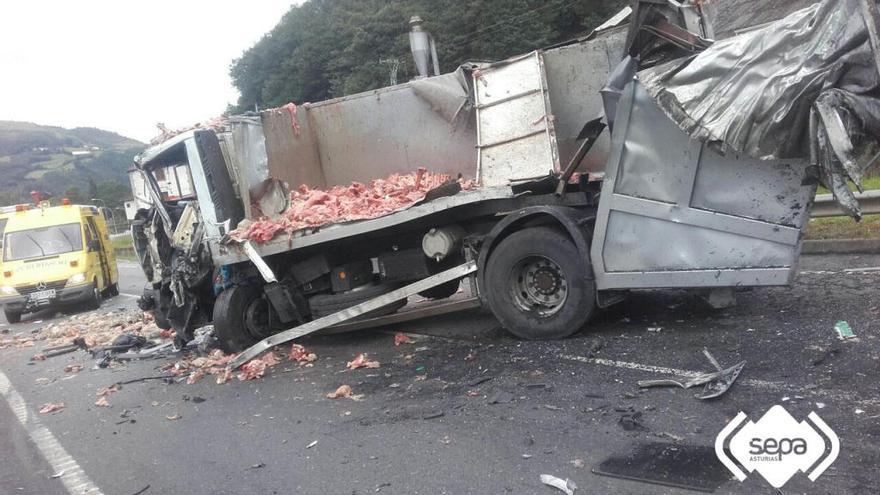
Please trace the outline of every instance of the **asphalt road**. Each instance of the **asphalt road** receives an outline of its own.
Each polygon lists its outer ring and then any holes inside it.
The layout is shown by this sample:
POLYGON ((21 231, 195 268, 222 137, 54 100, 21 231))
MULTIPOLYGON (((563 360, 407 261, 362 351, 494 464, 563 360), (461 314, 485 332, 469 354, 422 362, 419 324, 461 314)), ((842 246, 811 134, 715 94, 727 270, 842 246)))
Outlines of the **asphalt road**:
MULTIPOLYGON (((73 354, 29 364, 35 349, 0 349, 0 431, 0 493, 67 493, 62 482, 78 481, 77 493, 92 486, 106 494, 222 493, 406 493, 561 493, 539 483, 544 472, 575 481, 581 493, 686 493, 680 489, 597 475, 591 472, 611 455, 627 453, 642 442, 665 442, 686 451, 689 446, 712 446, 720 429, 741 410, 755 420, 774 404, 782 404, 799 421, 815 410, 841 439, 841 456, 815 483, 799 472, 782 488, 785 493, 880 493, 880 422, 878 327, 880 271, 849 272, 845 269, 880 266, 880 256, 803 257, 800 276, 792 288, 757 289, 738 294, 737 307, 713 311, 695 296, 676 291, 638 293, 596 317, 588 329, 565 341, 525 342, 510 337, 488 316, 475 312, 375 331, 312 338, 302 342, 320 357, 312 368, 284 362, 259 380, 218 385, 208 378, 193 385, 152 380, 128 384, 110 398, 111 408, 94 407, 96 389, 121 381, 152 376, 170 359, 151 360, 66 376, 62 368, 69 363, 90 364, 85 354, 73 354), (670 370, 712 371, 700 350, 708 347, 724 366, 746 360, 743 373, 727 394, 715 400, 699 401, 692 390, 665 388, 639 390, 636 380, 665 377, 670 370), (347 371, 344 364, 362 351, 381 362, 381 368, 347 371), (838 320, 847 320, 860 339, 841 343, 832 328, 838 320), (349 384, 362 400, 324 398, 341 384, 349 384), (393 331, 416 333, 414 345, 393 346, 393 331), (64 411, 45 415, 35 413, 42 403, 65 401, 64 411), (50 478, 55 466, 64 466, 61 478, 50 478), (637 412, 636 427, 624 420, 637 412)), ((743 483, 725 476, 716 493, 778 493, 755 471, 743 483)), ((676 470, 699 477, 694 463, 680 463, 676 470)), ((135 299, 122 297, 105 303, 108 307, 132 305, 135 299)), ((38 325, 32 320, 10 327, 12 332, 28 331, 38 325)), ((136 294, 142 281, 127 282, 122 292, 136 294)))

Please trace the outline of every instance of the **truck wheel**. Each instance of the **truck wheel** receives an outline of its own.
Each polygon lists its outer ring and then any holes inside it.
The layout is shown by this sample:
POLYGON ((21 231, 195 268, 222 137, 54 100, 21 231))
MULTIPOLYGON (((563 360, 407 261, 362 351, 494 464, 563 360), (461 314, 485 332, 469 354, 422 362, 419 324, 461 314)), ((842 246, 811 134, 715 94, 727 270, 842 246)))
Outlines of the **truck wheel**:
POLYGON ((592 315, 595 307, 596 290, 594 281, 589 279, 589 260, 579 253, 575 245, 568 236, 554 229, 546 227, 535 227, 516 232, 501 241, 491 254, 485 267, 486 298, 493 313, 506 329, 522 339, 557 339, 566 337, 578 331, 592 315))
POLYGON ((97 280, 93 280, 92 294, 86 303, 87 308, 91 310, 96 310, 100 308, 101 300, 101 292, 98 286, 97 280))
MULTIPOLYGON (((394 290, 397 286, 389 284, 382 284, 378 285, 368 284, 347 292, 336 294, 323 294, 312 296, 309 300, 309 305, 312 316, 315 319, 332 314, 394 290)), ((360 319, 371 317, 381 316, 394 313, 407 304, 405 299, 390 304, 361 316, 360 319)))
POLYGON ((19 323, 21 320, 22 313, 8 310, 4 308, 4 312, 6 319, 8 323, 19 323))
POLYGON ((222 350, 229 353, 242 351, 272 333, 272 326, 269 320, 270 315, 269 304, 260 287, 256 285, 234 285, 221 292, 215 301, 213 312, 213 324, 218 343, 222 350))

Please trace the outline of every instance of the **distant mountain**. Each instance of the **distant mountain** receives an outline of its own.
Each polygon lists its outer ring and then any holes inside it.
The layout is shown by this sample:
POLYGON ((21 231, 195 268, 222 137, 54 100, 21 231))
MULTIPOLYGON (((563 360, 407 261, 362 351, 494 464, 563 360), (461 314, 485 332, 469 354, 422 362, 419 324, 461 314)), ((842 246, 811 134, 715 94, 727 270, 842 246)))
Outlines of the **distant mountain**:
POLYGON ((80 200, 98 196, 97 190, 118 189, 128 184, 126 172, 136 154, 144 149, 144 144, 115 133, 95 128, 82 127, 70 129, 12 121, 0 121, 0 204, 9 204, 29 200, 28 193, 32 190, 46 191, 58 197, 70 191, 81 194, 80 200))

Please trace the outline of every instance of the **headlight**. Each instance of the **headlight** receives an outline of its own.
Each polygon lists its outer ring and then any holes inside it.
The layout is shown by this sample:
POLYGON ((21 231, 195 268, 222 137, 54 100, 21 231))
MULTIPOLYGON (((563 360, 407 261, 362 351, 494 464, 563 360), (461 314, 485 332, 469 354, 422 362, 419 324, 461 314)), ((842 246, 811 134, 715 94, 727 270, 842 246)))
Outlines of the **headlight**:
POLYGON ((4 286, 0 287, 0 293, 7 296, 18 295, 18 293, 14 287, 10 286, 4 286))
POLYGON ((79 273, 72 276, 68 279, 67 284, 70 285, 80 284, 84 282, 85 282, 86 278, 84 273, 79 273))

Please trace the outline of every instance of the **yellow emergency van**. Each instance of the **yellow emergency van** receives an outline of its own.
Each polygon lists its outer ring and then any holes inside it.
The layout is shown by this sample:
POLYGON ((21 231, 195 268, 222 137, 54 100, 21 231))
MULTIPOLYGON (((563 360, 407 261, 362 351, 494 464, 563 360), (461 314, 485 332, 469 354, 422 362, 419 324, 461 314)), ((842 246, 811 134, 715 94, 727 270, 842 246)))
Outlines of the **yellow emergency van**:
POLYGON ((3 208, 0 222, 5 224, 2 230, 2 262, 0 266, 0 299, 7 321, 11 323, 19 322, 22 314, 49 307, 81 307, 98 308, 103 297, 118 295, 118 269, 106 222, 107 210, 91 206, 65 204, 52 207, 45 201, 36 206, 24 205, 3 208))

